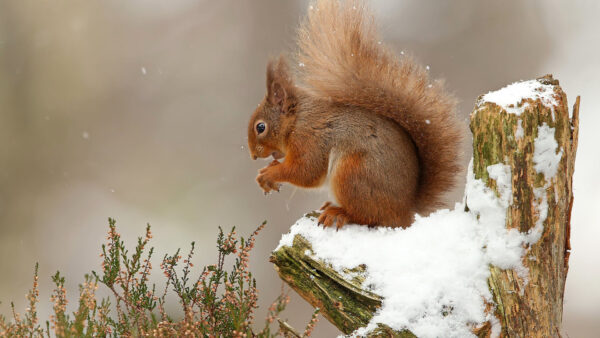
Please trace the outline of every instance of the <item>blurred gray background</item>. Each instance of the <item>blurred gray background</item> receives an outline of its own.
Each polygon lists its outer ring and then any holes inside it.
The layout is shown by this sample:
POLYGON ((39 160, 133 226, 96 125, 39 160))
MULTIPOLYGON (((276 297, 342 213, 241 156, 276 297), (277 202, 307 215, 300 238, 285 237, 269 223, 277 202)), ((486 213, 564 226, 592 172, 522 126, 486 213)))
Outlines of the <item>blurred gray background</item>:
MULTIPOLYGON (((39 260, 43 319, 50 313, 50 275, 58 269, 65 273, 72 305, 84 273, 100 269, 100 245, 104 240, 109 216, 117 218, 120 231, 131 246, 147 222, 151 223, 158 257, 194 240, 200 244, 196 265, 210 264, 215 258, 214 242, 218 225, 228 228, 236 224, 240 234, 248 234, 265 218, 270 223, 260 236, 250 261, 260 289, 259 321, 279 291, 280 282, 267 258, 281 236, 304 213, 318 207, 327 195, 284 187, 281 193, 264 197, 254 180, 258 169, 267 163, 251 161, 246 150, 246 120, 263 96, 265 65, 268 57, 293 48, 295 27, 307 6, 307 1, 255 0, 188 1, 178 0, 79 1, 0 0, 0 301, 0 313, 9 314, 11 299, 22 312, 35 261, 39 260)), ((577 95, 582 95, 580 137, 575 176, 575 200, 572 223, 572 254, 565 299, 564 326, 569 337, 597 337, 600 331, 600 253, 599 178, 600 166, 598 125, 600 108, 599 5, 592 1, 404 1, 372 1, 384 39, 397 51, 408 51, 431 68, 432 77, 442 77, 461 100, 460 111, 466 119, 479 95, 521 79, 530 79, 551 72, 560 80, 571 105, 577 95)), ((295 294, 285 316, 298 329, 310 319, 311 308, 295 294)), ((334 327, 322 318, 314 336, 327 337, 338 334, 334 327)))

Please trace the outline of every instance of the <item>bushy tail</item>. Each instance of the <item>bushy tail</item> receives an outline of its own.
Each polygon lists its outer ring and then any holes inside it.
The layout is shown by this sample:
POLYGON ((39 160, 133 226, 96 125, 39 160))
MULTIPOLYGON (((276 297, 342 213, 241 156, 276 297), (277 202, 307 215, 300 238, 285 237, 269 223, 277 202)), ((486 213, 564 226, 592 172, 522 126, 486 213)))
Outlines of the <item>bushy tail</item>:
POLYGON ((410 134, 418 150, 420 169, 420 177, 417 207, 419 212, 429 212, 440 206, 442 195, 454 185, 456 176, 460 170, 459 153, 461 134, 455 113, 456 99, 445 92, 442 81, 429 82, 426 70, 408 57, 397 58, 379 41, 373 17, 362 1, 317 0, 311 3, 307 17, 300 27, 298 35, 299 55, 299 80, 314 95, 334 102, 361 107, 374 113, 393 119, 410 134))

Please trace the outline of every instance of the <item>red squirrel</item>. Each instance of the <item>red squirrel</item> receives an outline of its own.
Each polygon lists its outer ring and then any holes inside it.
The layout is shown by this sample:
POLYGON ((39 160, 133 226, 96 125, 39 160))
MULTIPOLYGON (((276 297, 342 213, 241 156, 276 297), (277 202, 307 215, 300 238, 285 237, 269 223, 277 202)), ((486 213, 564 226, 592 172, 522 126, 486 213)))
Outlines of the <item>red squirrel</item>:
POLYGON ((362 1, 320 0, 312 3, 308 15, 298 30, 298 66, 293 74, 284 56, 269 62, 266 75, 267 94, 251 117, 248 126, 248 146, 252 159, 273 156, 274 160, 260 171, 256 180, 265 193, 279 189, 282 182, 308 188, 321 186, 327 182, 336 202, 325 202, 318 222, 327 228, 335 224, 338 229, 348 223, 372 226, 409 227, 417 214, 428 213, 443 205, 441 196, 453 186, 459 170, 459 149, 462 133, 455 112, 456 99, 446 92, 441 81, 430 82, 426 70, 409 57, 396 57, 378 38, 372 15, 362 1))

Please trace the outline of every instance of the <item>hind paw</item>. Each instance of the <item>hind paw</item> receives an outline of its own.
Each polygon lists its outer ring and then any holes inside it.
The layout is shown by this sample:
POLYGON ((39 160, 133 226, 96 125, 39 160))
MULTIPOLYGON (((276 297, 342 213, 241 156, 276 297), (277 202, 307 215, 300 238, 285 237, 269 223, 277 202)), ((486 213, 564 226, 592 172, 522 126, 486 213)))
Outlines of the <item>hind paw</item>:
POLYGON ((326 203, 323 207, 323 211, 318 219, 318 223, 323 225, 325 227, 329 227, 335 225, 338 230, 349 222, 349 218, 344 209, 340 207, 336 207, 332 206, 326 203))
POLYGON ((332 202, 328 201, 327 201, 318 209, 320 210, 324 210, 333 204, 332 202))

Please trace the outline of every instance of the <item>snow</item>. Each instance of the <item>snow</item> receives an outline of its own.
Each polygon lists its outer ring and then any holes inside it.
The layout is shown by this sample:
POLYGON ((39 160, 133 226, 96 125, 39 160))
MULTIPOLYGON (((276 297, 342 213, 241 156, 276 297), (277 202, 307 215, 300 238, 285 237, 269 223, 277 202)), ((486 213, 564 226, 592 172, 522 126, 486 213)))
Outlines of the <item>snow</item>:
POLYGON ((556 174, 559 163, 563 153, 562 149, 557 152, 558 144, 555 138, 555 129, 550 127, 544 122, 538 129, 538 135, 534 142, 534 154, 533 158, 535 170, 539 173, 543 173, 546 180, 553 178, 556 174))
POLYGON ((488 166, 487 169, 490 178, 496 181, 497 188, 500 194, 502 204, 505 208, 509 206, 512 195, 511 172, 510 167, 501 163, 496 164, 488 166))
POLYGON ((491 317, 490 321, 492 326, 491 331, 490 337, 492 338, 496 338, 500 337, 501 332, 502 328, 500 321, 494 316, 491 316, 491 317))
MULTIPOLYGON (((537 130, 538 134, 534 142, 534 150, 533 161, 536 172, 544 175, 545 182, 543 187, 534 188, 534 195, 537 201, 536 208, 538 215, 535 226, 530 232, 530 241, 534 242, 538 240, 543 230, 543 222, 547 219, 548 207, 547 195, 546 191, 549 187, 552 179, 556 175, 559 163, 563 154, 562 148, 557 152, 558 148, 558 144, 555 138, 555 128, 550 127, 544 122, 537 130)), ((558 199, 558 195, 555 189, 553 193, 556 201, 558 199)))
POLYGON ((543 222, 546 220, 548 211, 548 204, 547 200, 546 187, 541 188, 535 188, 533 192, 535 197, 538 202, 536 204, 536 208, 538 216, 536 222, 535 227, 530 230, 528 234, 527 241, 529 243, 535 243, 540 238, 543 231, 543 222))
POLYGON ((496 184, 499 197, 480 180, 474 177, 471 161, 469 168, 464 202, 456 204, 453 210, 440 210, 426 217, 417 216, 412 226, 406 229, 381 227, 371 229, 365 226, 348 225, 339 230, 318 226, 316 218, 307 216, 300 219, 281 240, 276 250, 284 246, 292 246, 294 235, 301 235, 311 243, 313 250, 308 252, 311 257, 325 261, 342 275, 344 268, 352 268, 364 263, 367 267, 363 287, 383 297, 383 304, 367 326, 354 332, 352 336, 364 336, 376 327, 378 323, 385 324, 396 330, 408 329, 419 337, 470 337, 472 327, 489 320, 492 324, 494 337, 500 332, 499 322, 491 315, 484 312, 486 302, 493 303, 487 282, 490 264, 503 269, 513 269, 527 282, 528 272, 522 262, 526 252, 525 247, 536 242, 542 233, 545 216, 541 212, 544 207, 545 194, 540 194, 540 217, 534 229, 528 233, 522 233, 515 229, 506 230, 505 225, 507 210, 512 201, 512 179, 510 167, 502 163, 491 165, 486 169, 496 184), (464 211, 466 202, 470 211, 464 211))
POLYGON ((478 104, 480 106, 486 102, 490 102, 500 106, 509 113, 520 115, 531 103, 523 100, 530 99, 534 101, 539 99, 544 106, 551 108, 554 112, 554 106, 558 104, 554 94, 554 85, 547 85, 542 83, 537 80, 530 80, 528 81, 516 82, 501 89, 496 91, 487 93, 483 96, 478 104))
POLYGON ((520 139, 523 138, 524 134, 524 130, 522 126, 522 122, 523 121, 519 120, 517 122, 517 128, 515 134, 516 139, 520 139))
POLYGON ((338 231, 317 227, 315 218, 302 218, 292 228, 290 234, 285 235, 280 245, 288 245, 295 234, 300 234, 311 242, 315 257, 329 262, 338 271, 364 263, 368 268, 364 285, 370 286, 372 291, 384 297, 383 306, 366 328, 359 329, 355 334, 359 336, 364 335, 376 327, 376 323, 385 323, 396 329, 408 328, 418 336, 429 337, 439 336, 443 333, 454 332, 459 336, 469 335, 469 329, 463 323, 469 322, 476 323, 485 321, 484 309, 481 294, 487 299, 491 299, 486 282, 488 271, 477 242, 464 240, 464 234, 474 231, 472 216, 466 213, 455 213, 445 210, 426 218, 419 218, 412 227, 405 230, 379 227, 374 229, 356 225, 346 226, 338 231), (445 318, 441 313, 452 307, 452 312, 445 318), (433 242, 437 250, 422 250, 430 247, 433 242), (456 258, 460 258, 461 263, 457 267, 456 258), (473 273, 481 277, 473 278, 473 273))

